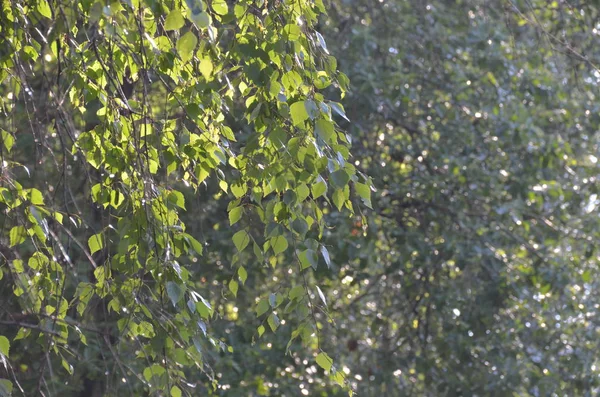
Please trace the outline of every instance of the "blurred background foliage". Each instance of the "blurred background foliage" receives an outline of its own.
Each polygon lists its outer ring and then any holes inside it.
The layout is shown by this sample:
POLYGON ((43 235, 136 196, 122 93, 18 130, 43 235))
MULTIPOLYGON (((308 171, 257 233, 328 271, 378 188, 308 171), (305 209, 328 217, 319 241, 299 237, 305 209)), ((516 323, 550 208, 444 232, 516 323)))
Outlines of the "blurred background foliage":
MULTIPOLYGON (((598 4, 576 0, 455 0, 332 0, 317 27, 350 82, 350 92, 342 100, 350 122, 339 121, 352 138, 352 163, 374 180, 373 209, 357 205, 355 215, 325 210, 327 223, 324 241, 333 262, 328 267, 322 259, 310 282, 319 285, 326 303, 313 291, 320 345, 335 361, 335 366, 346 373, 349 385, 359 396, 511 396, 592 396, 600 390, 599 334, 598 249, 598 139, 600 66, 598 4)), ((248 259, 248 279, 235 300, 224 292, 235 271, 226 201, 210 181, 203 194, 186 196, 187 211, 181 215, 190 230, 203 236, 206 255, 187 264, 192 273, 202 275, 196 286, 209 297, 219 317, 210 324, 214 334, 233 347, 233 352, 207 352, 205 358, 220 386, 212 390, 210 377, 195 377, 198 395, 249 396, 343 396, 348 392, 330 380, 314 362, 310 349, 289 337, 297 325, 291 320, 259 337, 256 302, 280 288, 305 281, 284 266, 266 269, 248 259)), ((114 358, 92 343, 87 349, 94 350, 67 384, 63 375, 51 379, 69 395, 75 395, 90 378, 106 379, 107 390, 114 386, 114 358)), ((26 373, 44 358, 38 345, 13 347, 12 357, 26 373)), ((251 226, 251 217, 242 221, 251 226)))
MULTIPOLYGON (((350 77, 351 91, 343 102, 351 122, 343 124, 353 138, 352 152, 356 166, 375 180, 374 210, 363 209, 366 219, 331 213, 326 240, 334 263, 331 271, 322 268, 314 274, 319 283, 324 283, 330 310, 320 315, 327 351, 341 363, 358 395, 497 396, 595 395, 598 390, 598 294, 596 286, 598 222, 598 81, 598 7, 586 1, 345 1, 331 2, 328 19, 321 21, 329 49, 338 59, 338 67, 350 77)), ((231 395, 252 393, 258 382, 257 394, 270 395, 303 395, 344 395, 342 391, 322 380, 317 368, 303 360, 301 346, 284 362, 279 361, 288 340, 283 333, 263 338, 255 349, 239 351, 217 363, 224 383, 231 385, 231 395)), ((249 308, 236 301, 236 319, 222 325, 237 343, 246 340, 249 308)))

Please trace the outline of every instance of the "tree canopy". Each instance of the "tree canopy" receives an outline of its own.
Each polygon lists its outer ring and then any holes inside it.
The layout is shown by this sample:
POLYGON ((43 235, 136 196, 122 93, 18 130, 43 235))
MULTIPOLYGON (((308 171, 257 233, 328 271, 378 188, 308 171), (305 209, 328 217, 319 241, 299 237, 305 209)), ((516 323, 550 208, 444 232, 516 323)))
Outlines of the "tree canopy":
POLYGON ((593 395, 599 388, 598 338, 597 251, 598 93, 600 53, 596 47, 598 6, 581 2, 526 0, 481 1, 247 0, 125 1, 2 0, 0 23, 0 121, 2 168, 0 176, 0 395, 120 396, 265 395, 520 395, 593 395))
MULTIPOLYGON (((204 284, 227 286, 222 293, 230 303, 249 278, 281 266, 292 275, 318 265, 319 257, 329 263, 327 248, 318 241, 325 227, 323 201, 352 210, 350 186, 368 186, 348 160, 348 137, 336 127, 335 115, 346 117, 342 106, 322 94, 335 80, 339 96, 344 94, 348 79, 338 71, 322 37, 313 27, 324 8, 322 2, 187 2, 83 2, 76 4, 41 0, 28 4, 4 0, 1 23, 2 47, 3 167, 1 197, 3 207, 5 296, 8 304, 1 316, 10 333, 2 336, 2 355, 15 364, 6 364, 15 380, 3 384, 26 394, 52 394, 59 388, 78 388, 78 382, 65 382, 62 376, 46 376, 63 370, 82 381, 85 393, 96 393, 93 381, 104 373, 111 393, 140 393, 142 388, 161 394, 181 395, 219 380, 210 369, 209 354, 234 351, 227 341, 212 332, 210 321, 224 306, 214 307, 212 293, 204 284), (228 226, 231 230, 226 257, 214 261, 221 270, 211 269, 210 235, 228 226), (202 217, 206 213, 227 213, 228 225, 202 217), (74 365, 83 358, 105 363, 74 365), (187 379, 191 373, 208 384, 187 379)), ((267 328, 274 331, 289 317, 295 324, 294 336, 319 350, 310 293, 317 286, 303 278, 281 280, 271 292, 256 303, 257 322, 251 338, 259 338, 267 328)), ((334 374, 330 357, 320 351, 315 362, 334 374)))

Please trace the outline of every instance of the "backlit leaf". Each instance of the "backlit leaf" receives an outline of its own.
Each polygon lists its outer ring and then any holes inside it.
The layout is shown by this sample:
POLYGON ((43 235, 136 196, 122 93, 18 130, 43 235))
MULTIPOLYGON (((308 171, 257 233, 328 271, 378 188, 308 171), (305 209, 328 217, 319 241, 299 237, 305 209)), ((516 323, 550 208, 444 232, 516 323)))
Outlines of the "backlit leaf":
POLYGON ((300 126, 310 117, 306 110, 304 101, 294 102, 290 107, 290 112, 292 119, 293 124, 296 126, 300 126))
POLYGON ((93 254, 101 250, 104 246, 104 238, 102 233, 98 233, 91 236, 88 240, 88 246, 90 250, 90 253, 93 254))
POLYGON ((235 246, 239 252, 243 251, 246 248, 250 241, 250 237, 246 230, 241 230, 239 231, 233 235, 233 241, 235 246))
POLYGON ((333 360, 331 358, 327 353, 323 352, 322 352, 318 354, 316 358, 316 362, 320 367, 326 371, 330 371, 333 364, 333 360))
POLYGON ((180 10, 174 8, 168 15, 165 21, 164 27, 166 31, 177 30, 181 29, 184 26, 185 22, 180 10))
POLYGON ((177 42, 176 47, 179 54, 183 62, 186 62, 193 58, 193 53, 197 45, 198 41, 196 36, 193 32, 189 31, 183 35, 177 42))
POLYGON ((0 336, 0 354, 1 354, 7 358, 9 358, 10 343, 9 340, 5 336, 1 335, 0 336))

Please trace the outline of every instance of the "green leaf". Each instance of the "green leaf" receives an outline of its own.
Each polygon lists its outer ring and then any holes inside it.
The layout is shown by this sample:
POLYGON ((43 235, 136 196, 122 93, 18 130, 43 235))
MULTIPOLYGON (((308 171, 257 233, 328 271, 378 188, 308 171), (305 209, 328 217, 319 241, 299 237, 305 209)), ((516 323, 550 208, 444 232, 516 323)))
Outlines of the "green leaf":
POLYGON ((291 71, 285 73, 282 77, 281 81, 285 88, 293 92, 299 88, 302 84, 303 82, 302 78, 299 73, 293 70, 289 70, 291 71))
POLYGON ((299 126, 303 125, 304 121, 308 119, 309 115, 307 112, 305 105, 305 101, 294 102, 290 107, 290 112, 292 119, 292 121, 295 126, 299 126))
POLYGON ((234 280, 230 280, 229 284, 228 285, 229 290, 233 295, 237 297, 239 286, 238 282, 234 280))
POLYGON ((212 7, 215 13, 219 15, 226 15, 228 12, 228 8, 227 4, 225 0, 213 0, 212 3, 212 7))
POLYGON ((331 376, 334 381, 339 385, 343 387, 344 387, 345 383, 345 374, 341 371, 335 371, 331 376))
POLYGON ((101 250, 104 246, 104 241, 102 232, 91 236, 88 240, 88 244, 90 251, 91 255, 101 250))
POLYGON ((303 270, 312 266, 315 270, 317 269, 318 261, 316 252, 310 249, 308 249, 299 253, 298 255, 300 262, 302 271, 303 270))
POLYGON ((16 226, 10 229, 9 235, 10 243, 10 247, 13 247, 22 243, 25 241, 27 234, 25 227, 21 226, 16 226))
POLYGON ((302 33, 302 32, 299 26, 295 24, 287 24, 283 29, 283 31, 289 41, 296 41, 301 37, 302 33))
POLYGON ((97 284, 103 284, 106 280, 106 274, 105 267, 103 266, 98 266, 94 271, 94 276, 97 281, 97 284))
POLYGON ((8 132, 2 129, 0 129, 1 136, 3 144, 7 151, 8 152, 10 153, 15 141, 14 137, 8 132))
POLYGON ((52 14, 51 9, 48 2, 45 0, 38 0, 36 1, 37 5, 37 11, 43 16, 49 19, 52 19, 52 14))
POLYGON ((233 235, 233 240, 234 244, 239 252, 243 251, 246 248, 250 241, 250 237, 246 230, 241 230, 239 231, 233 235))
POLYGON ((275 255, 277 255, 285 251, 288 247, 288 242, 284 235, 280 235, 270 239, 270 243, 273 249, 275 255))
POLYGON ((153 325, 146 321, 142 321, 137 327, 137 331, 138 335, 147 338, 153 338, 155 335, 154 329, 153 325))
POLYGON ((209 302, 201 296, 198 295, 200 299, 200 301, 196 302, 196 309, 201 316, 202 318, 209 319, 212 315, 214 311, 211 306, 209 302))
POLYGON ((371 190, 369 186, 367 185, 362 183, 356 182, 355 184, 354 182, 355 189, 362 201, 368 208, 372 209, 371 198, 371 190))
POLYGON ((0 377, 0 397, 10 397, 12 394, 13 389, 13 385, 11 381, 7 379, 1 379, 0 377))
POLYGON ((170 391, 170 393, 171 397, 180 397, 182 396, 182 392, 180 388, 177 386, 173 386, 170 391))
POLYGON ((242 205, 237 207, 233 208, 229 211, 229 217, 230 225, 234 225, 236 223, 241 219, 243 213, 243 209, 242 205))
POLYGON ((34 270, 38 270, 45 266, 49 263, 48 259, 45 255, 40 252, 35 252, 29 260, 28 262, 28 266, 32 269, 34 270))
POLYGON ((291 208, 293 208, 297 202, 297 195, 293 190, 289 190, 285 192, 283 199, 284 203, 290 207, 291 208))
POLYGON ((299 202, 303 202, 310 194, 310 191, 305 183, 302 183, 296 188, 297 196, 299 202))
POLYGON ((150 382, 153 377, 156 376, 158 377, 165 373, 165 369, 161 365, 155 364, 154 364, 150 367, 144 368, 143 375, 146 380, 146 381, 150 382))
POLYGON ((181 58, 184 63, 188 62, 193 57, 193 53, 197 45, 198 40, 195 34, 189 31, 179 39, 176 44, 176 48, 181 58))
POLYGON ((323 195, 327 192, 327 186, 323 180, 312 185, 311 190, 311 194, 312 192, 313 199, 315 199, 322 196, 323 195))
POLYGON ((245 195, 247 191, 248 187, 245 183, 239 182, 237 183, 233 183, 231 186, 231 191, 236 198, 239 198, 245 195))
POLYGON ((265 299, 261 299, 257 305, 256 309, 256 313, 257 317, 259 317, 268 311, 270 308, 269 302, 265 299))
POLYGON ((37 189, 33 188, 30 191, 30 200, 33 205, 44 205, 44 201, 42 193, 37 189))
POLYGON ((209 15, 205 12, 193 13, 195 12, 191 11, 189 17, 190 20, 199 28, 206 28, 210 25, 211 21, 211 19, 209 15))
POLYGON ((14 261, 13 259, 12 266, 13 268, 16 273, 22 273, 24 270, 23 261, 19 259, 15 259, 14 261))
POLYGON ((177 283, 172 281, 168 281, 166 285, 166 290, 169 297, 174 307, 175 306, 176 306, 179 301, 183 298, 184 294, 184 289, 177 283))
POLYGON ((111 190, 110 197, 110 204, 113 208, 117 208, 124 202, 125 198, 123 194, 118 190, 111 190))
POLYGON ((168 202, 176 206, 185 210, 185 200, 184 196, 180 191, 174 190, 169 193, 168 198, 168 202))
POLYGON ((205 80, 209 81, 212 75, 213 70, 213 66, 212 61, 208 58, 204 58, 200 61, 199 68, 201 73, 205 79, 205 80))
POLYGON ((258 245, 254 241, 253 246, 253 252, 257 260, 257 261, 261 262, 264 260, 264 256, 262 251, 258 245))
POLYGON ((342 189, 343 188, 347 185, 350 179, 350 175, 348 173, 345 169, 339 169, 335 171, 330 175, 330 177, 331 181, 334 186, 334 187, 342 189))
POLYGON ((335 190, 332 196, 332 199, 334 204, 338 210, 339 211, 341 211, 345 201, 345 197, 344 193, 342 189, 339 189, 335 190))
POLYGON ((331 139, 335 131, 333 123, 324 119, 320 119, 315 122, 315 133, 327 144, 331 143, 331 139))
POLYGON ((317 355, 316 359, 316 363, 322 368, 326 371, 330 371, 333 364, 333 360, 324 352, 322 352, 317 355))
POLYGON ((296 218, 292 223, 292 229, 297 232, 300 236, 304 236, 307 233, 308 229, 308 224, 305 219, 301 218, 296 218))
POLYGON ((592 277, 591 272, 588 270, 587 270, 583 272, 582 276, 582 280, 587 283, 591 281, 592 277))
POLYGON ((5 336, 1 335, 0 336, 0 354, 1 354, 7 358, 9 358, 10 343, 9 340, 5 336))
POLYGON ((279 326, 281 322, 277 315, 273 314, 272 314, 268 317, 267 321, 272 331, 275 332, 279 326))
POLYGON ((31 334, 31 329, 27 328, 21 327, 18 331, 16 336, 14 337, 14 341, 23 339, 27 337, 31 334))
POLYGON ((73 367, 66 359, 62 358, 61 363, 62 367, 71 375, 72 375, 74 371, 73 367))
POLYGON ((305 295, 305 290, 303 286, 301 285, 297 285, 290 290, 288 296, 290 300, 292 300, 300 297, 305 295))
POLYGON ((181 29, 185 25, 185 21, 179 9, 173 9, 168 15, 165 21, 164 27, 166 31, 177 30, 181 29))
POLYGON ((201 243, 192 236, 184 232, 183 236, 189 244, 194 251, 199 255, 202 255, 203 249, 203 247, 201 243))
POLYGON ((238 269, 238 276, 243 285, 244 284, 245 284, 248 275, 246 269, 242 266, 241 265, 238 269))

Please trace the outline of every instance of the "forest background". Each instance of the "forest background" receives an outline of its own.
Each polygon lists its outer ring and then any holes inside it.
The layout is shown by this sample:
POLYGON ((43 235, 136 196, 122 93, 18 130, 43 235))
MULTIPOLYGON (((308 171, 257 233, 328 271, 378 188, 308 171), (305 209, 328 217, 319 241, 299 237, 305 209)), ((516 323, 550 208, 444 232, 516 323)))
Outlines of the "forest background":
POLYGON ((124 1, 2 0, 0 15, 0 117, 2 169, 0 175, 0 396, 195 396, 199 395, 424 396, 592 396, 600 386, 598 295, 598 159, 599 7, 592 2, 525 0, 379 0, 210 0, 132 0, 124 1))

